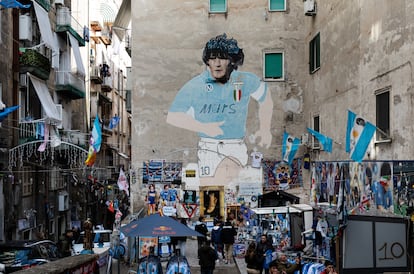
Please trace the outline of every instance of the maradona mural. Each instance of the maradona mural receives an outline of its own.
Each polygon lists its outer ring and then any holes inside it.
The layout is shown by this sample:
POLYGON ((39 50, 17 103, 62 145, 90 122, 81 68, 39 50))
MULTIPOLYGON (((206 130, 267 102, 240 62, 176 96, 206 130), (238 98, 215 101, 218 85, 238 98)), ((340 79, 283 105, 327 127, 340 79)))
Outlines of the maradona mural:
POLYGON ((200 139, 198 145, 198 160, 200 181, 201 185, 204 179, 209 182, 220 183, 224 182, 230 178, 236 178, 241 168, 246 166, 248 159, 247 147, 244 140, 246 132, 246 124, 250 99, 256 100, 259 106, 258 115, 259 129, 255 136, 259 145, 268 148, 272 140, 270 129, 273 107, 273 103, 265 82, 261 81, 259 77, 251 73, 238 71, 238 67, 243 64, 244 58, 243 50, 238 45, 236 39, 228 38, 225 33, 211 39, 206 43, 203 53, 202 59, 207 66, 206 70, 186 83, 178 93, 170 107, 167 117, 167 123, 191 131, 198 132, 200 139))

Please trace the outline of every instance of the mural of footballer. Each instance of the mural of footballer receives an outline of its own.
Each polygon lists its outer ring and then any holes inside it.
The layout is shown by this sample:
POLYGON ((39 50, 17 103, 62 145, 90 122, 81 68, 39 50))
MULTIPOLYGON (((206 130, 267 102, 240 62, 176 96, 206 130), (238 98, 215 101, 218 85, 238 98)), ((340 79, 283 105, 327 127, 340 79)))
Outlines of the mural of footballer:
POLYGON ((200 138, 198 145, 198 158, 200 182, 225 182, 225 178, 238 175, 241 168, 246 166, 248 159, 247 147, 244 141, 246 130, 246 124, 248 112, 248 106, 251 98, 257 101, 259 107, 258 114, 259 130, 255 134, 254 138, 260 138, 258 145, 268 148, 271 143, 272 137, 270 129, 273 110, 273 101, 265 83, 260 80, 258 76, 251 73, 238 71, 238 66, 242 65, 244 60, 244 54, 242 49, 238 47, 236 39, 228 38, 226 34, 222 34, 210 39, 206 44, 203 53, 202 59, 207 66, 206 70, 186 83, 179 91, 170 107, 167 117, 167 123, 191 131, 197 132, 200 138), (230 174, 230 170, 236 170, 237 174, 230 174))

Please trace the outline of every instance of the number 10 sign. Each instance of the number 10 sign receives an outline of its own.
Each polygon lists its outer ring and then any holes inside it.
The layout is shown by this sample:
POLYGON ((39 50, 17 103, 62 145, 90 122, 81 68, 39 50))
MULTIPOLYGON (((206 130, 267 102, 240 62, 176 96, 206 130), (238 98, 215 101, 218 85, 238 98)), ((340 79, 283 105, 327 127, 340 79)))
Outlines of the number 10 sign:
POLYGON ((343 273, 355 273, 356 270, 361 273, 365 272, 376 273, 380 273, 388 271, 405 271, 409 270, 408 241, 408 219, 387 217, 369 216, 349 216, 348 224, 345 229, 342 243, 343 259, 342 263, 343 273))

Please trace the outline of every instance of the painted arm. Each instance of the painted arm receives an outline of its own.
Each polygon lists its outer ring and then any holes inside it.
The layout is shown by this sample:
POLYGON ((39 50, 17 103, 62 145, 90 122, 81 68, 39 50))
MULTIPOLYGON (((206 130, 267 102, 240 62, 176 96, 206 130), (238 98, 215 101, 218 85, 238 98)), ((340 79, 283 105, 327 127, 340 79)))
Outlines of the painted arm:
POLYGON ((256 137, 260 137, 259 145, 268 148, 270 147, 272 139, 271 130, 271 124, 273 109, 273 102, 271 96, 270 91, 268 91, 265 99, 259 106, 259 113, 258 111, 259 120, 260 126, 259 124, 259 129, 256 133, 256 137))
POLYGON ((193 118, 192 116, 186 113, 178 112, 168 112, 166 121, 170 124, 177 127, 189 130, 190 131, 203 133, 213 137, 224 134, 220 126, 224 123, 224 121, 218 122, 206 123, 202 123, 193 118))

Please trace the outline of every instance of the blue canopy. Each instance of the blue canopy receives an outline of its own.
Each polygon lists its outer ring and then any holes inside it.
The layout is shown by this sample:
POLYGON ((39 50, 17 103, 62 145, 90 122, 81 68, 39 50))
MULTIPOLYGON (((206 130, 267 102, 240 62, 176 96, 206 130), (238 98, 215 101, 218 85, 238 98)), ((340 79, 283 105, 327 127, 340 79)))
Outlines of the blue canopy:
POLYGON ((24 9, 30 8, 31 4, 24 5, 19 2, 15 0, 1 0, 0 3, 0 5, 6 8, 26 8, 24 9))
POLYGON ((192 236, 205 237, 202 234, 192 229, 178 221, 170 217, 165 216, 161 216, 158 214, 153 214, 143 218, 133 221, 127 225, 123 226, 120 230, 125 236, 132 237, 159 237, 163 236, 178 237, 192 236))

